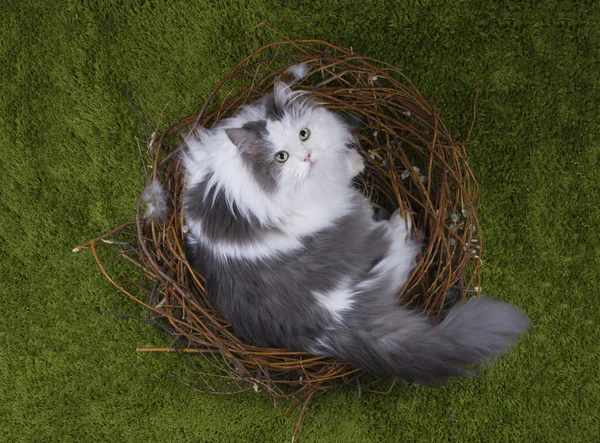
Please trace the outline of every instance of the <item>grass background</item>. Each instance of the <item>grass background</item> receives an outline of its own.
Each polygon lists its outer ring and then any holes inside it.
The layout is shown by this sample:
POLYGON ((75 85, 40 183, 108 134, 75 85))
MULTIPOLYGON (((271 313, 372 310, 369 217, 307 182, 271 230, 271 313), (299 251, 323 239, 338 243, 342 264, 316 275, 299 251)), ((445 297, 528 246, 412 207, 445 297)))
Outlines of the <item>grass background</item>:
POLYGON ((219 79, 246 53, 245 31, 263 20, 292 37, 324 39, 401 67, 423 93, 433 101, 454 137, 463 140, 469 130, 476 87, 480 87, 478 118, 468 150, 482 189, 481 217, 490 266, 483 273, 486 293, 521 306, 533 320, 534 328, 513 351, 475 380, 457 380, 436 389, 398 385, 389 396, 365 395, 359 399, 351 389, 330 393, 316 400, 305 419, 298 441, 355 442, 429 441, 597 441, 600 428, 599 278, 600 274, 600 2, 485 2, 470 0, 383 2, 298 1, 275 4, 264 1, 10 1, 3 1, 0 26, 0 441, 191 441, 282 442, 290 438, 297 416, 284 420, 285 403, 275 408, 257 393, 226 397, 202 396, 186 388, 179 380, 189 361, 177 355, 136 355, 135 346, 165 346, 164 339, 149 326, 101 314, 99 308, 137 315, 142 312, 102 278, 88 251, 73 255, 72 247, 129 219, 145 179, 134 138, 143 135, 125 92, 129 90, 146 125, 162 129, 178 118, 196 111, 219 79))

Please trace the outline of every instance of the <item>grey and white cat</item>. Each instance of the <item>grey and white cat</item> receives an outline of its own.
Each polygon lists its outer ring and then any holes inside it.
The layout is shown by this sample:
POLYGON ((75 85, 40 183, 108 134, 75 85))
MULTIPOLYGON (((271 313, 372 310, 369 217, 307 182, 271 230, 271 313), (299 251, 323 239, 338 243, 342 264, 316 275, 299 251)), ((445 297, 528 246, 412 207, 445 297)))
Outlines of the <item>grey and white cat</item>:
POLYGON ((397 305, 396 297, 411 272, 420 248, 410 233, 410 226, 397 211, 389 220, 376 220, 369 200, 352 186, 352 179, 365 168, 362 159, 354 147, 355 140, 343 119, 317 103, 305 92, 292 90, 282 82, 275 82, 274 91, 253 104, 243 106, 235 116, 224 120, 212 130, 200 129, 188 137, 183 159, 186 172, 184 201, 189 259, 195 268, 205 276, 207 293, 212 304, 231 324, 238 336, 248 344, 300 350, 341 359, 377 375, 399 377, 421 383, 470 374, 465 365, 485 363, 493 356, 506 350, 530 325, 527 316, 511 305, 480 297, 452 309, 437 327, 420 314, 397 305))

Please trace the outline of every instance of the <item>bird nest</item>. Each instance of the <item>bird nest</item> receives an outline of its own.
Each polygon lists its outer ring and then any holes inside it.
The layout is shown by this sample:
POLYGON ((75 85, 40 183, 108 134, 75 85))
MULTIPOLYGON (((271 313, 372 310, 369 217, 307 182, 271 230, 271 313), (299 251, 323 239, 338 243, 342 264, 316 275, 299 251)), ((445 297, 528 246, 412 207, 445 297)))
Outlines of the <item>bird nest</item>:
POLYGON ((398 297, 399 303, 421 310, 436 323, 451 304, 478 292, 481 234, 477 218, 478 187, 469 165, 465 145, 452 139, 433 106, 397 68, 383 62, 360 56, 354 52, 322 41, 285 39, 269 43, 251 52, 221 80, 207 98, 199 113, 184 118, 147 142, 152 165, 147 183, 158 180, 163 186, 169 198, 170 214, 162 224, 145 218, 143 197, 138 201, 135 219, 77 248, 90 247, 103 274, 121 291, 146 308, 147 315, 144 321, 156 324, 172 338, 166 348, 138 348, 139 352, 173 352, 198 354, 205 357, 194 372, 196 378, 189 384, 208 393, 229 393, 255 389, 265 391, 272 399, 293 397, 298 400, 289 412, 304 402, 302 411, 313 395, 336 386, 350 383, 368 391, 372 377, 361 385, 358 377, 362 372, 344 362, 296 351, 255 347, 245 344, 233 334, 229 324, 212 308, 206 296, 203 277, 191 268, 184 253, 184 226, 182 196, 184 176, 178 154, 182 148, 182 137, 199 125, 209 128, 271 90, 275 77, 284 80, 294 88, 308 91, 332 110, 353 116, 360 123, 354 132, 367 167, 356 181, 356 186, 369 197, 375 207, 407 210, 412 216, 414 224, 424 237, 424 246, 415 269, 398 297), (134 264, 139 271, 139 278, 118 277, 109 270, 112 264, 124 260, 134 264), (118 260, 111 260, 99 249, 111 249, 118 260))

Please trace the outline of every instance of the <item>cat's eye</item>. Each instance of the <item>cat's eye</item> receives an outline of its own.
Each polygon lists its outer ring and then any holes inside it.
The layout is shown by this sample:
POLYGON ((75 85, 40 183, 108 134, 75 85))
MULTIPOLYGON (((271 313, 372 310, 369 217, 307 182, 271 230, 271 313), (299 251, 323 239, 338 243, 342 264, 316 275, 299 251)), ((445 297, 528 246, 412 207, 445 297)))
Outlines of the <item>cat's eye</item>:
POLYGON ((300 139, 303 141, 307 140, 310 136, 310 131, 308 128, 304 128, 300 130, 299 135, 300 139))
POLYGON ((275 158, 278 162, 282 163, 288 160, 289 155, 288 152, 284 151, 280 151, 275 154, 275 158))

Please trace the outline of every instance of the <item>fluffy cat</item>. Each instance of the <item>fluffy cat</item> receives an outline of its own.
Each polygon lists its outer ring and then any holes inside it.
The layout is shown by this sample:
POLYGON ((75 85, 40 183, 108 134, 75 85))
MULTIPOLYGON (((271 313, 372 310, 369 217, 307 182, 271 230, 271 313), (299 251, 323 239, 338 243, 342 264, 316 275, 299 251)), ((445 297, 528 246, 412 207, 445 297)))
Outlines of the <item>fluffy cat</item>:
POLYGON ((410 233, 410 224, 396 211, 389 220, 376 220, 368 199, 352 186, 352 179, 365 168, 361 157, 353 146, 355 140, 343 119, 317 103, 305 92, 292 90, 282 82, 275 82, 274 91, 253 104, 243 106, 235 116, 224 120, 212 130, 201 129, 188 136, 182 160, 186 171, 184 205, 189 260, 205 276, 207 293, 212 304, 230 323, 240 338, 251 345, 294 349, 341 359, 376 375, 399 377, 421 383, 471 374, 466 365, 481 364, 507 349, 530 325, 527 316, 511 305, 485 298, 477 298, 452 309, 437 327, 420 314, 397 305, 396 297, 411 272, 420 248, 410 233))

